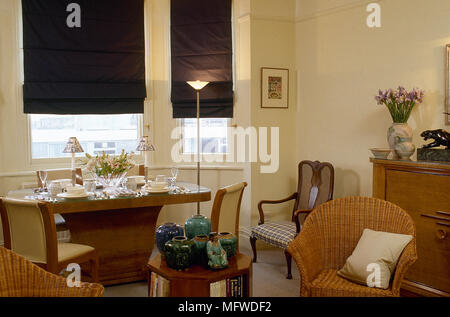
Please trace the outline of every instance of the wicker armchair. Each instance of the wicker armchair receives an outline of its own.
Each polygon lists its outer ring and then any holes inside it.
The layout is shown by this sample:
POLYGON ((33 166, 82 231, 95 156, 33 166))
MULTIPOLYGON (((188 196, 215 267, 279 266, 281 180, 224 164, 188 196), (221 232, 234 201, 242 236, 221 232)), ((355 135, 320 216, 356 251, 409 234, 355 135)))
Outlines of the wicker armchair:
POLYGON ((80 287, 68 287, 65 278, 53 274, 48 272, 20 256, 0 246, 0 297, 103 297, 104 289, 100 284, 81 283, 80 287))
POLYGON ((318 207, 308 216, 300 233, 288 246, 288 251, 296 261, 301 277, 300 297, 368 297, 399 296, 401 283, 407 270, 417 260, 415 226, 410 216, 398 206, 388 202, 373 198, 349 197, 328 202, 318 207), (413 239, 407 246, 400 257, 388 290, 371 288, 351 282, 338 276, 337 272, 344 264, 355 248, 365 228, 380 231, 412 235, 413 239))

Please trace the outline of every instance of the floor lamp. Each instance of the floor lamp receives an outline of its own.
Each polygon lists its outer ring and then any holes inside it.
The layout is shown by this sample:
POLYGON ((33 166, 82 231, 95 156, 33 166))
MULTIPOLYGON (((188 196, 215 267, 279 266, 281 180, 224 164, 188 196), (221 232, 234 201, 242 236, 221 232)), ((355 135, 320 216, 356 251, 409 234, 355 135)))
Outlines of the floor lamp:
MULTIPOLYGON (((200 189, 200 141, 201 143, 200 136, 200 90, 202 90, 205 86, 209 84, 209 82, 205 82, 197 80, 198 81, 187 81, 187 85, 188 83, 192 88, 196 90, 197 94, 197 112, 196 110, 197 116, 197 178, 198 192, 200 189)), ((197 215, 200 215, 200 202, 197 202, 197 215)))

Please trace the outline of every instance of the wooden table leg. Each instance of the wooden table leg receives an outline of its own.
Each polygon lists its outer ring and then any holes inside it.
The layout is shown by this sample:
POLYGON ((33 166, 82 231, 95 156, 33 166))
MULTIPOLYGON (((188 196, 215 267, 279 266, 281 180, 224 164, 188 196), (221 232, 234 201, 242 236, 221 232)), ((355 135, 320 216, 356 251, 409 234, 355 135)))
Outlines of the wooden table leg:
POLYGON ((118 284, 145 280, 147 272, 146 266, 153 249, 155 241, 156 222, 162 206, 148 207, 139 208, 63 214, 71 234, 72 243, 85 244, 93 247, 97 250, 99 257, 99 278, 101 283, 105 285, 118 284))

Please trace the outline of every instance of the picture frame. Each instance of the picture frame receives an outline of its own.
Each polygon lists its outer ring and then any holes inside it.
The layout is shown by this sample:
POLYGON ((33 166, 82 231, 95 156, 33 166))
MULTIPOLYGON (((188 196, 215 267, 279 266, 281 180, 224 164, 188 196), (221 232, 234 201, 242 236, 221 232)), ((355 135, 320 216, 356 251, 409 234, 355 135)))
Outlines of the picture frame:
MULTIPOLYGON (((449 68, 450 62, 450 44, 447 44, 446 47, 446 79, 445 84, 446 82, 445 93, 445 111, 446 113, 450 113, 450 66, 449 68)), ((444 117, 446 117, 446 125, 450 125, 450 115, 448 114, 444 117)))
POLYGON ((261 108, 282 109, 288 109, 289 105, 289 69, 277 68, 261 67, 261 108))

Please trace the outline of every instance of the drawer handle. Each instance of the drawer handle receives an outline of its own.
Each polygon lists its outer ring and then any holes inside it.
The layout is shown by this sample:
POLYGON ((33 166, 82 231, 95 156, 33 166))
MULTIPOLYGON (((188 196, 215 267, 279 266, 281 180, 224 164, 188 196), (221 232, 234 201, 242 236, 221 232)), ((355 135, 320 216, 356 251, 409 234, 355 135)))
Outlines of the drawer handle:
POLYGON ((437 230, 436 235, 436 237, 440 240, 445 240, 447 236, 447 232, 441 229, 439 230, 437 230))

